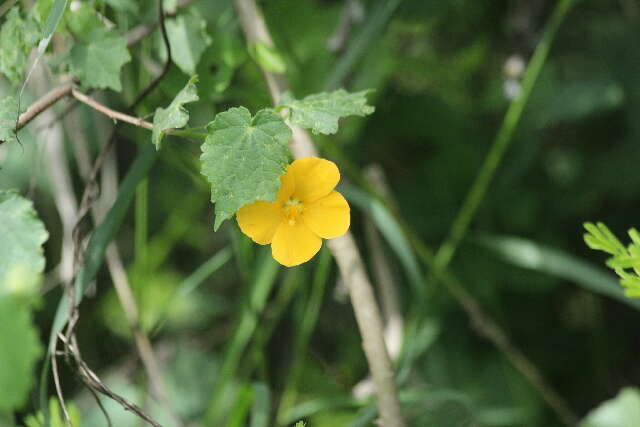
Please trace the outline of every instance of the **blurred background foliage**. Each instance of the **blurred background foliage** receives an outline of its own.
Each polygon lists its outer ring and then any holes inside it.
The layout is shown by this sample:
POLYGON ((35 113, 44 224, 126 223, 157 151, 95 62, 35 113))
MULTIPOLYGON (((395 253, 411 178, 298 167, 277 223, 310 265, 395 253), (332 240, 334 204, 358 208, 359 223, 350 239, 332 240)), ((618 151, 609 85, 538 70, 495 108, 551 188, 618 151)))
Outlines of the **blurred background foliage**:
MULTIPOLYGON (((362 187, 361 172, 373 164, 384 170, 392 204, 412 234, 435 248, 443 241, 494 138, 510 100, 518 94, 520 78, 556 2, 551 0, 347 0, 267 0, 260 2, 297 97, 342 86, 352 91, 373 88, 374 115, 342 122, 338 135, 316 138, 325 155, 341 166, 345 194, 352 195, 352 228, 373 274, 373 252, 382 250, 400 300, 405 325, 418 328, 411 357, 400 358, 401 396, 410 426, 554 426, 563 424, 541 395, 493 344, 479 336, 469 317, 441 283, 425 280, 429 273, 390 218, 368 209, 376 200, 362 187), (384 238, 374 245, 364 236, 371 220, 384 238), (422 292, 427 302, 416 302, 422 292)), ((640 395, 631 386, 640 382, 638 304, 622 297, 615 278, 604 270, 601 255, 588 250, 582 240, 582 222, 602 220, 618 235, 632 226, 640 207, 640 119, 640 52, 637 48, 640 7, 634 0, 578 0, 560 28, 509 149, 450 270, 588 427, 638 426, 640 395)), ((265 249, 252 244, 230 221, 214 234, 208 187, 199 172, 199 146, 187 140, 168 136, 149 177, 142 183, 117 239, 141 313, 141 326, 152 337, 172 403, 181 418, 191 425, 263 426, 292 424, 302 418, 312 427, 373 425, 372 398, 353 396, 353 387, 368 375, 354 316, 331 258, 324 252, 302 267, 279 269, 265 249)), ((169 103, 193 72, 198 73, 200 101, 192 105, 190 126, 203 126, 228 107, 243 105, 254 111, 271 103, 260 72, 246 48, 229 0, 213 2, 197 1, 167 21, 176 62, 160 86, 135 112, 142 117, 169 103)), ((107 272, 102 269, 90 297, 83 301, 78 332, 84 358, 115 391, 142 405, 165 425, 176 425, 164 407, 149 397, 149 385, 138 361, 130 331, 107 272)), ((43 293, 35 319, 44 343, 62 290, 55 286, 63 233, 49 176, 56 167, 46 152, 47 134, 32 124, 21 133, 21 144, 1 145, 0 189, 15 188, 30 195, 51 236, 45 246, 47 265, 43 293)), ((166 56, 157 31, 129 49, 134 60, 122 68, 122 94, 107 90, 97 94, 106 105, 123 110, 147 84, 166 56)), ((63 121, 65 150, 77 196, 82 195, 82 178, 71 148, 80 140, 94 156, 109 135, 111 123, 82 106, 63 121)), ((97 0, 86 3, 115 23, 119 34, 155 20, 154 1, 97 0)), ((91 395, 63 363, 62 378, 67 401, 82 427, 107 425, 91 395)), ((119 175, 122 179, 140 147, 151 142, 147 131, 121 125, 116 147, 119 175)), ((38 425, 36 388, 13 419, 7 416, 7 425, 38 425)), ((108 399, 102 401, 116 427, 141 426, 141 422, 108 399)), ((30 88, 22 99, 26 106, 44 92, 30 88)), ((61 416, 52 408, 52 425, 61 416)), ((65 70, 53 57, 49 65, 65 70)), ((4 81, 3 94, 14 90, 4 81)))

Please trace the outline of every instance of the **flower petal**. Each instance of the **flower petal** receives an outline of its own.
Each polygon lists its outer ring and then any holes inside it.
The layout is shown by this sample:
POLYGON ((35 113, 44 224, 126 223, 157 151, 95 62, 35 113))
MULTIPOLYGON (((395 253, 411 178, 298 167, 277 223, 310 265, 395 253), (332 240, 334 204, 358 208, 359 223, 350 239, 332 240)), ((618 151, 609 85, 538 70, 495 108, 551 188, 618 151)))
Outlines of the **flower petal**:
POLYGON ((343 235, 348 230, 350 223, 350 208, 346 200, 341 194, 333 190, 330 194, 314 202, 305 204, 305 209, 302 214, 303 221, 314 233, 323 238, 334 238, 343 235))
POLYGON ((263 245, 271 242, 278 227, 284 220, 283 212, 277 204, 263 201, 258 201, 244 206, 236 213, 236 218, 242 232, 248 236, 257 243, 263 245))
POLYGON ((278 228, 273 238, 272 245, 272 254, 274 259, 282 265, 289 267, 301 264, 312 258, 319 250, 323 241, 316 235, 301 221, 297 221, 292 224, 288 222, 282 222, 278 228))
POLYGON ((280 177, 281 185, 277 197, 277 202, 284 203, 291 197, 295 190, 295 178, 293 173, 288 167, 286 173, 280 177))
POLYGON ((315 157, 296 159, 289 167, 289 171, 295 176, 295 190, 292 197, 304 202, 311 202, 329 194, 335 187, 340 179, 340 174, 336 164, 328 160, 315 157))

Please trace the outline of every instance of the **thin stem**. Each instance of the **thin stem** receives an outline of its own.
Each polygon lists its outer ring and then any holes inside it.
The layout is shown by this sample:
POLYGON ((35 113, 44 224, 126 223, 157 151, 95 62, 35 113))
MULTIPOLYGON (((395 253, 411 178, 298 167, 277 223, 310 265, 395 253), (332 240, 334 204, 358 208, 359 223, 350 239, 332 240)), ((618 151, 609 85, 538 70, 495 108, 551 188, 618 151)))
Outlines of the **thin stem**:
POLYGON ((113 119, 113 120, 126 122, 149 130, 153 130, 153 124, 149 122, 111 109, 101 104, 92 98, 73 88, 72 87, 71 93, 74 98, 81 102, 113 119))
POLYGON ((553 40, 564 18, 573 4, 573 0, 559 0, 545 29, 542 37, 528 65, 523 78, 521 94, 510 105, 490 150, 452 226, 448 237, 437 252, 435 257, 434 268, 438 271, 442 271, 449 263, 453 257, 461 240, 463 239, 474 216, 485 195, 506 150, 513 139, 513 136, 537 79, 546 60, 553 40))
MULTIPOLYGON (((329 240, 328 245, 339 267, 342 277, 348 288, 363 343, 363 348, 374 380, 380 415, 380 424, 385 427, 401 427, 405 425, 401 412, 395 380, 395 376, 383 336, 384 327, 374 293, 359 252, 351 233, 347 232, 344 236, 329 240)), ((273 43, 264 19, 254 0, 235 0, 235 5, 243 31, 249 43, 261 42, 271 46, 273 43)), ((293 136, 291 148, 295 158, 319 155, 308 133, 297 126, 292 126, 293 136)), ((263 69, 263 74, 268 85, 272 99, 275 105, 288 87, 288 84, 284 76, 275 74, 263 69)))
MULTIPOLYGON (((73 88, 72 83, 66 83, 61 86, 50 91, 35 102, 23 113, 19 117, 16 127, 16 131, 20 130, 44 111, 61 99, 69 95, 73 88)), ((1 144, 4 141, 0 141, 1 144)))

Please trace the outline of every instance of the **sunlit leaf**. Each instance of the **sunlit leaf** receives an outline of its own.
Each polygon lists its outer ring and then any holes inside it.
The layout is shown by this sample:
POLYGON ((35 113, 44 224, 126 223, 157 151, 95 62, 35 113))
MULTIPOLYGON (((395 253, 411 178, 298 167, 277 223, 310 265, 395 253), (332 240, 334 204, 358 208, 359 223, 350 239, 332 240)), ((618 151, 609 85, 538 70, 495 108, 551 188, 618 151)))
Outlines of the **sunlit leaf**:
POLYGON ((314 134, 333 134, 337 132, 338 128, 338 122, 340 118, 354 115, 359 116, 365 116, 374 112, 374 107, 367 104, 366 96, 369 91, 362 91, 354 93, 350 93, 342 89, 327 93, 326 92, 307 96, 301 100, 294 99, 290 93, 285 93, 280 101, 280 106, 289 108, 291 122, 305 128, 311 129, 314 134))
POLYGON ((211 199, 215 206, 215 220, 214 229, 217 230, 223 221, 232 217, 240 207, 258 200, 273 201, 280 186, 280 176, 284 173, 289 157, 288 141, 291 137, 291 131, 280 116, 270 110, 261 110, 254 116, 244 107, 230 109, 217 115, 214 121, 208 125, 208 135, 202 147, 201 170, 211 184, 212 194, 211 199))

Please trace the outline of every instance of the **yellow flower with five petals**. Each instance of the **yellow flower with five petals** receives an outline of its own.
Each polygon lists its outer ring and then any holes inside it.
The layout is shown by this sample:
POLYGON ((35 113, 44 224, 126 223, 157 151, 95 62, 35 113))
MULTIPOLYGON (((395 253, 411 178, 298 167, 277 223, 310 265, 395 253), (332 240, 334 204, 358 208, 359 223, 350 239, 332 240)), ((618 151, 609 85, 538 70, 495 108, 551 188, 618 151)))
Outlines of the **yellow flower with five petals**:
POLYGON ((244 206, 237 211, 236 218, 241 230, 255 242, 262 245, 271 244, 272 254, 275 260, 281 264, 288 267, 298 265, 311 259, 319 250, 322 244, 322 238, 328 239, 341 236, 348 230, 350 223, 350 208, 344 197, 334 189, 340 178, 339 170, 333 162, 315 157, 296 159, 288 167, 285 174, 281 176, 281 185, 275 202, 258 201, 244 206))

